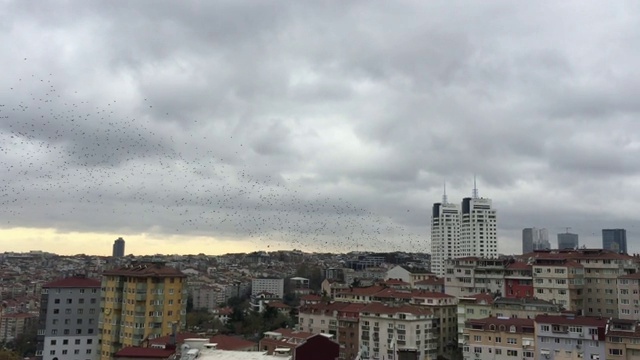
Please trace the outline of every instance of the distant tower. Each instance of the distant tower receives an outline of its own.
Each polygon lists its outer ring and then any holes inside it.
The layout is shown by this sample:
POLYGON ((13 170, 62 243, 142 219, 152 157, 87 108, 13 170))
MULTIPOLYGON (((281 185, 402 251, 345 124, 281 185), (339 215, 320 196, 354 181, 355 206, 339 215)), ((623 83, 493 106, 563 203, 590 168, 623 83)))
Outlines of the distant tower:
POLYGON ((558 248, 559 250, 566 249, 573 249, 578 248, 579 244, 579 241, 578 234, 575 234, 567 232, 565 233, 561 233, 557 235, 558 244, 558 248))
POLYGON ((125 241, 120 237, 114 241, 112 253, 112 257, 117 258, 119 258, 124 257, 125 249, 125 241))
POLYGON ((609 250, 625 254, 627 253, 627 246, 626 229, 602 229, 602 249, 609 250))
POLYGON ((523 254, 527 254, 536 250, 546 250, 550 249, 550 244, 548 236, 548 230, 543 228, 541 229, 535 228, 527 228, 523 229, 522 234, 522 240, 523 254))

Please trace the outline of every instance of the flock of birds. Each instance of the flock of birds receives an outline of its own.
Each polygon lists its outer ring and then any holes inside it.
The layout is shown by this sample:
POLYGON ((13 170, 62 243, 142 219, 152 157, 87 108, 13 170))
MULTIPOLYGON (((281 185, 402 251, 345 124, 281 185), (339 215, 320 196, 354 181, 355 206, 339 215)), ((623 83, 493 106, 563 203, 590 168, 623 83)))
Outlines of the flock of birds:
POLYGON ((429 247, 424 236, 411 231, 388 217, 380 216, 339 196, 312 189, 312 185, 285 178, 267 159, 252 152, 250 144, 243 144, 230 134, 214 134, 180 126, 180 115, 161 110, 148 99, 114 100, 99 104, 80 93, 57 88, 54 75, 34 75, 18 78, 3 91, 4 101, 0 101, 0 176, 0 218, 3 226, 50 227, 73 231, 92 230, 129 233, 157 232, 160 239, 163 234, 197 235, 226 239, 254 240, 258 248, 295 248, 319 251, 388 250, 422 251, 429 247))

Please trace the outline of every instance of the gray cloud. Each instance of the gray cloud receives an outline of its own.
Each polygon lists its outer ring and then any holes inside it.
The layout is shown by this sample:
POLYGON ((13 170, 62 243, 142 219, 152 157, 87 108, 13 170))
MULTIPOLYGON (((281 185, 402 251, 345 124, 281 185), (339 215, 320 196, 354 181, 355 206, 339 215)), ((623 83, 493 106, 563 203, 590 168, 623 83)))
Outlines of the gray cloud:
POLYGON ((501 252, 519 251, 519 229, 528 226, 548 227, 552 234, 569 225, 594 246, 601 227, 627 227, 631 236, 639 235, 633 215, 638 196, 640 125, 636 123, 640 77, 635 65, 640 59, 638 20, 627 15, 639 10, 637 4, 564 3, 552 8, 538 2, 523 6, 501 1, 479 4, 436 2, 366 3, 222 2, 91 2, 73 3, 16 1, 3 4, 1 47, 3 63, 11 71, 0 74, 0 163, 6 170, 0 173, 3 226, 55 227, 62 231, 153 232, 161 235, 186 234, 262 239, 265 243, 314 248, 320 243, 338 250, 357 248, 428 250, 430 205, 439 200, 446 180, 452 202, 470 194, 473 174, 478 174, 482 195, 493 198, 500 215, 501 252))

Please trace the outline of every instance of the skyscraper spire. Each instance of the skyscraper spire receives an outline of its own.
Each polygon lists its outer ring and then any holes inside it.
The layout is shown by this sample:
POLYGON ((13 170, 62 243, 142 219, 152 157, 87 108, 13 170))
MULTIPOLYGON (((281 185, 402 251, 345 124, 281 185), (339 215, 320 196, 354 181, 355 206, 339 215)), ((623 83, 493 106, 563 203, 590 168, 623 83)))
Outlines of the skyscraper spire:
POLYGON ((472 198, 474 199, 476 199, 480 196, 478 196, 478 192, 476 180, 476 176, 474 173, 474 186, 472 192, 472 198))
POLYGON ((446 191, 446 180, 444 183, 443 189, 444 188, 442 199, 443 206, 444 204, 445 206, 448 202, 446 191))

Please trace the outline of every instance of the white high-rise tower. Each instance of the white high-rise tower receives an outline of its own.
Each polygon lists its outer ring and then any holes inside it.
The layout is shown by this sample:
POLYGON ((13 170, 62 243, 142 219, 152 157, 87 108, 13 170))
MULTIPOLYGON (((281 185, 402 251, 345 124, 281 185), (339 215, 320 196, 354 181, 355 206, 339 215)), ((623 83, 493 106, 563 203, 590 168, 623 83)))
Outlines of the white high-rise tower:
POLYGON ((460 250, 459 257, 473 256, 490 258, 497 257, 498 253, 497 244, 497 233, 496 210, 492 208, 492 203, 491 199, 483 198, 479 197, 474 177, 474 187, 471 198, 463 198, 460 220, 460 237, 459 246, 460 250))
POLYGON ((460 207, 455 204, 448 203, 445 189, 442 202, 433 204, 431 223, 431 270, 439 276, 443 276, 445 269, 444 265, 446 260, 458 257, 458 243, 460 227, 460 207))
POLYGON ((461 207, 455 204, 448 203, 445 191, 442 202, 433 204, 431 223, 431 261, 432 271, 439 276, 444 276, 446 261, 454 258, 472 256, 493 258, 498 256, 496 210, 492 208, 492 200, 479 197, 475 179, 472 197, 463 199, 461 207))

